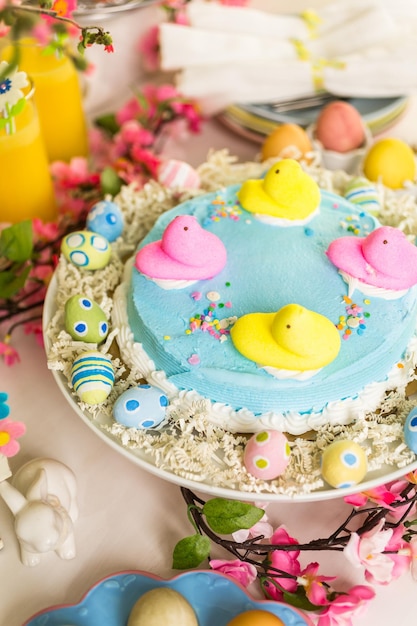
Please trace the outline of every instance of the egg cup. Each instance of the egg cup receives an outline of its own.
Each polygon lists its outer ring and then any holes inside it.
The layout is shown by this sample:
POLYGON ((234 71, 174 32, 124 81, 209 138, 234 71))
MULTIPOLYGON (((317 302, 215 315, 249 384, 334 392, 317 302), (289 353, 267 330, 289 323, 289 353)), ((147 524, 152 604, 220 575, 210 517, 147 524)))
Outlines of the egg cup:
POLYGON ((365 136, 364 143, 359 148, 349 151, 343 153, 332 150, 325 149, 320 141, 315 137, 316 124, 311 124, 307 129, 307 133, 312 143, 314 151, 319 154, 321 163, 323 167, 332 171, 341 170, 352 175, 359 174, 363 160, 373 141, 372 135, 367 125, 364 123, 364 132, 365 136))

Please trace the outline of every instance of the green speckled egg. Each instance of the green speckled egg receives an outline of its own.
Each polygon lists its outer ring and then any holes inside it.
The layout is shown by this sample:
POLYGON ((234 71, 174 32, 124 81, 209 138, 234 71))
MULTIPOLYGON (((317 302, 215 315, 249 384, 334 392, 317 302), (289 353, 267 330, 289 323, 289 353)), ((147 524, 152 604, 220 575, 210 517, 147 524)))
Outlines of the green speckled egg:
POLYGON ((367 461, 366 454, 362 447, 354 441, 344 440, 340 440, 332 443, 323 452, 321 464, 321 471, 323 479, 331 486, 337 488, 345 488, 354 486, 361 482, 367 473, 367 461))
POLYGON ((106 238, 99 234, 85 230, 86 231, 76 231, 69 234, 63 239, 61 250, 67 260, 76 266, 88 270, 95 270, 104 268, 109 263, 111 256, 111 248, 110 244, 106 238))
POLYGON ((85 295, 75 295, 68 299, 65 305, 65 329, 71 336, 75 340, 99 344, 106 338, 109 329, 106 315, 99 305, 85 295))
POLYGON ((81 401, 87 404, 95 405, 104 401, 110 393, 113 387, 115 377, 112 363, 110 357, 97 351, 89 351, 83 353, 74 360, 71 370, 71 382, 74 389, 81 401))

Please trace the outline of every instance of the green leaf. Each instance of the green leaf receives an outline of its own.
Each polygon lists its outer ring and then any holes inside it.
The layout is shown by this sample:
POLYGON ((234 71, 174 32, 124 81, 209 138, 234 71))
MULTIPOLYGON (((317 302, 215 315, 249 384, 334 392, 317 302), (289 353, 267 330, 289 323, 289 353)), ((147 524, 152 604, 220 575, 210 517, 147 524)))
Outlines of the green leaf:
POLYGON ((122 186, 122 181, 115 170, 111 167, 107 167, 103 169, 100 175, 100 179, 101 189, 103 195, 109 194, 115 196, 120 190, 122 186))
POLYGON ((214 498, 206 502, 203 507, 203 513, 206 517, 207 522, 213 531, 222 534, 230 534, 241 529, 249 529, 262 518, 264 514, 264 510, 249 504, 237 501, 218 498, 214 498))
POLYGON ((10 260, 20 263, 30 259, 33 251, 33 243, 32 224, 30 220, 25 220, 2 230, 0 234, 0 257, 5 257, 10 260))
POLYGON ((24 98, 20 98, 11 108, 11 115, 14 116, 20 114, 23 110, 26 104, 26 99, 24 98))
POLYGON ((299 586, 294 594, 287 591, 283 590, 283 601, 297 608, 304 610, 310 611, 314 611, 324 608, 310 602, 306 596, 304 587, 299 586))
POLYGON ((114 114, 110 113, 111 114, 106 114, 99 117, 94 120, 94 124, 99 128, 103 129, 111 135, 115 134, 119 131, 120 127, 118 123, 114 114))
POLYGON ((197 534, 184 538, 177 543, 173 552, 173 560, 172 569, 187 569, 194 568, 201 564, 209 555, 210 551, 210 540, 206 537, 199 534, 197 534))
POLYGON ((0 272, 0 298, 5 299, 9 299, 21 290, 24 286, 28 277, 30 270, 30 266, 26 266, 20 274, 17 274, 11 270, 9 271, 4 271, 0 272))

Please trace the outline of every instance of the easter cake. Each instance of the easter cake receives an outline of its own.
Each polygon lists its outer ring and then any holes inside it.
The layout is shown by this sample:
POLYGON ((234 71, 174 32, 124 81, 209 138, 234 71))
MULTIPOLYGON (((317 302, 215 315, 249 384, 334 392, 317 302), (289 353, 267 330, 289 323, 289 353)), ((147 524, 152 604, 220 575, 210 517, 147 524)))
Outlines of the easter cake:
MULTIPOLYGON (((286 159, 270 168, 265 178, 252 180, 188 201, 163 214, 139 246, 125 294, 128 325, 133 334, 144 378, 158 385, 170 399, 180 394, 185 404, 201 397, 210 400, 210 420, 235 432, 254 432, 267 428, 298 435, 327 423, 347 423, 366 410, 375 410, 387 388, 397 385, 407 370, 398 366, 415 331, 417 312, 417 250, 397 228, 381 227, 373 216, 336 195, 322 190, 295 160, 286 159), (359 278, 345 282, 349 265, 359 278)), ((127 357, 128 349, 121 338, 121 351, 127 357)))
POLYGON ((182 477, 224 486, 238 484, 243 491, 307 492, 321 487, 320 455, 334 437, 372 441, 366 455, 372 470, 384 463, 408 465, 414 458, 399 432, 410 404, 407 391, 416 374, 417 250, 410 234, 417 225, 415 200, 376 185, 370 198, 369 184, 361 195, 357 180, 341 172, 330 172, 315 164, 301 166, 291 158, 269 163, 238 163, 224 151, 212 155, 198 170, 199 187, 168 187, 151 180, 141 192, 124 186, 115 201, 125 223, 113 240, 106 230, 110 259, 97 230, 71 234, 65 242, 56 274, 55 312, 46 330, 49 369, 61 371, 74 400, 88 417, 122 446, 149 456, 154 464, 182 477), (285 433, 291 440, 291 458, 286 474, 266 483, 250 476, 243 466, 243 446, 251 434, 267 430, 285 433), (94 312, 101 336, 86 336, 78 307, 94 312), (126 420, 126 406, 145 406, 142 423, 126 420), (95 380, 96 365, 83 372, 83 360, 100 365, 100 376, 95 380), (88 263, 82 260, 80 240, 89 244, 88 263), (395 456, 391 455, 387 441, 397 441, 395 456), (352 202, 343 197, 354 186, 352 202), (99 256, 108 259, 100 267, 99 256))

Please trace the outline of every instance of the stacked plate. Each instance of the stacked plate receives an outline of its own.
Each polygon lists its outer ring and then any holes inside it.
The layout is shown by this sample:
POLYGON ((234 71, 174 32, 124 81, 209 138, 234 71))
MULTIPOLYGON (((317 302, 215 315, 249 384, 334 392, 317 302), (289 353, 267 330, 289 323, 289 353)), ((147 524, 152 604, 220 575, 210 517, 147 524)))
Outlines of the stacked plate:
MULTIPOLYGON (((285 123, 293 123, 306 127, 315 122, 319 112, 324 105, 332 99, 328 96, 320 96, 307 99, 302 99, 290 103, 268 104, 235 104, 228 107, 219 115, 219 119, 228 127, 239 134, 255 141, 263 142, 264 138, 272 132, 277 125, 285 123)), ((396 123, 407 108, 408 100, 406 96, 396 98, 380 98, 376 99, 362 98, 350 98, 344 99, 357 109, 374 136, 386 130, 396 123)))

